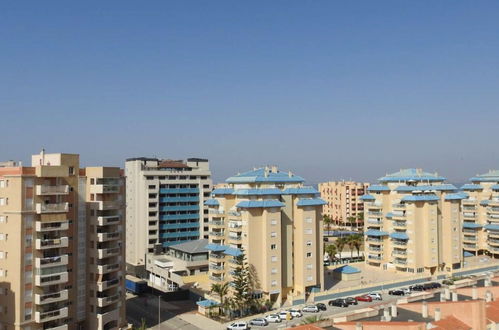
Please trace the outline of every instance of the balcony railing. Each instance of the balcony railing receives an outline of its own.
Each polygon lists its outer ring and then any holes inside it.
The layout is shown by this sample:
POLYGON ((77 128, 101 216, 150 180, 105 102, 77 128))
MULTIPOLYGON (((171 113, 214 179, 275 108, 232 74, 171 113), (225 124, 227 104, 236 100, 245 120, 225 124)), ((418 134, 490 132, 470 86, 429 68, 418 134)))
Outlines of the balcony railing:
POLYGON ((68 274, 69 273, 65 272, 64 273, 54 274, 41 276, 43 275, 36 275, 35 278, 35 285, 40 286, 45 286, 64 283, 68 282, 68 274))
POLYGON ((100 216, 97 218, 99 227, 100 226, 111 225, 116 224, 120 222, 120 216, 118 215, 113 215, 111 216, 100 216))
POLYGON ((97 282, 97 286, 99 291, 105 290, 109 288, 113 287, 119 284, 119 279, 111 279, 111 280, 99 282, 97 282))
POLYGON ((391 206, 395 209, 405 209, 406 207, 406 205, 404 204, 394 204, 391 206))
POLYGON ((99 242, 102 242, 111 240, 115 240, 119 238, 120 236, 120 232, 118 231, 114 232, 106 233, 98 233, 97 236, 99 242))
POLYGON ((374 238, 371 237, 367 238, 367 241, 370 242, 382 243, 383 241, 382 239, 374 238))
POLYGON ((47 312, 35 312, 35 321, 38 323, 46 322, 63 318, 67 318, 68 316, 68 307, 64 307, 64 308, 58 310, 47 312))
POLYGON ((98 306, 101 307, 106 306, 115 302, 118 301, 120 295, 119 293, 112 296, 104 297, 99 297, 98 300, 98 306))
POLYGON ((220 259, 224 259, 225 257, 226 256, 222 254, 210 253, 209 257, 211 258, 220 259))
POLYGON ((209 279, 216 282, 220 282, 224 280, 223 277, 209 276, 209 279))
POLYGON ((400 246, 406 246, 408 244, 407 241, 404 241, 394 240, 392 241, 393 245, 400 246))
POLYGON ((402 221, 394 221, 393 224, 394 227, 405 227, 407 226, 406 222, 402 221))
POLYGON ((216 226, 224 226, 224 221, 220 220, 212 220, 214 221, 209 221, 208 224, 216 226))
POLYGON ((120 264, 116 263, 114 264, 102 265, 98 265, 97 267, 99 275, 100 274, 102 274, 118 270, 120 268, 120 264))
POLYGON ((52 213, 67 213, 69 209, 69 204, 67 203, 57 203, 49 204, 41 203, 37 203, 36 206, 36 210, 37 214, 52 213))
POLYGON ((382 260, 382 257, 381 256, 373 255, 368 255, 368 259, 381 260, 382 260))
POLYGON ((403 265, 407 265, 407 260, 403 259, 395 259, 394 262, 396 264, 403 265))
POLYGON ((36 188, 36 195, 40 196, 45 195, 65 195, 69 193, 69 186, 67 185, 59 185, 55 186, 45 185, 37 185, 36 188))
POLYGON ((407 251, 403 250, 393 250, 393 253, 391 254, 396 255, 405 255, 403 256, 407 255, 407 251))
POLYGON ((101 258, 99 259, 104 258, 117 255, 120 253, 120 248, 118 247, 114 247, 116 248, 98 249, 98 257, 101 258))
POLYGON ((242 240, 242 236, 229 236, 229 240, 230 239, 238 241, 242 240))
POLYGON ((37 221, 36 224, 36 231, 46 231, 63 230, 67 230, 69 227, 69 222, 70 221, 66 220, 65 221, 43 222, 37 221))
POLYGON ((35 294, 35 303, 39 305, 44 304, 46 304, 60 301, 67 300, 68 298, 68 290, 63 290, 58 292, 45 294, 35 294))
POLYGON ((98 205, 98 209, 100 210, 117 209, 121 208, 123 203, 120 201, 97 201, 98 205))
POLYGON ((382 224, 382 221, 375 219, 369 219, 368 218, 367 223, 371 224, 380 225, 382 224))
POLYGON ((49 239, 36 239, 36 249, 42 249, 59 248, 68 247, 69 243, 68 237, 61 237, 63 238, 49 239))
POLYGON ((219 270, 223 270, 224 268, 224 266, 222 265, 218 265, 210 264, 209 267, 211 269, 219 270))
POLYGON ((35 260, 35 264, 37 268, 51 267, 63 265, 67 265, 68 263, 68 255, 59 255, 61 256, 57 256, 42 258, 36 258, 35 260))
POLYGON ((224 233, 222 232, 211 231, 210 230, 209 235, 213 236, 217 236, 219 237, 224 236, 224 233))

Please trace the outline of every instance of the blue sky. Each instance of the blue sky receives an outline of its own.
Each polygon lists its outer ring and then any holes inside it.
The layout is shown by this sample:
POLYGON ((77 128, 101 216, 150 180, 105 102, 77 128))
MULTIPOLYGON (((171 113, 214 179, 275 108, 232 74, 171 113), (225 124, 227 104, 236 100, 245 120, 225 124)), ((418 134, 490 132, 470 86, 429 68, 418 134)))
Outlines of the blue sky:
POLYGON ((43 147, 49 152, 80 152, 83 164, 123 166, 125 157, 154 156, 170 158, 205 157, 211 159, 215 181, 259 165, 272 164, 291 170, 313 182, 332 179, 371 180, 404 167, 422 167, 429 171, 436 171, 453 181, 463 181, 475 174, 499 167, 498 129, 499 115, 499 1, 368 1, 362 2, 316 1, 88 1, 77 3, 62 1, 0 2, 0 105, 2 132, 0 143, 0 158, 26 160, 43 147))

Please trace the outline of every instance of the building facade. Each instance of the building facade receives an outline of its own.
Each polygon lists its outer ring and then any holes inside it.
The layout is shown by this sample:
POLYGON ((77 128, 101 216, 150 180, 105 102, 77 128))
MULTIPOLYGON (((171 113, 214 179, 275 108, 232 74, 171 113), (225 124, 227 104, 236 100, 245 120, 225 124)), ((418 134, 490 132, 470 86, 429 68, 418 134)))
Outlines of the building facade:
MULTIPOLYGON (((108 228, 116 228, 123 225, 123 181, 118 168, 79 168, 79 154, 45 154, 43 150, 39 155, 32 156, 32 167, 21 167, 14 163, 0 168, 0 329, 117 329, 126 326, 124 286, 124 250, 121 246, 111 257, 99 254, 99 239, 94 236, 94 232, 105 233, 108 228), (99 200, 107 194, 86 194, 93 189, 108 190, 108 185, 104 183, 89 186, 85 172, 94 179, 110 175, 117 183, 116 199, 122 202, 113 209, 118 215, 115 227, 99 226, 90 215, 93 203, 92 198, 99 200), (103 268, 108 279, 114 279, 113 288, 101 287, 107 284, 102 275, 103 268)), ((118 233, 116 241, 121 241, 124 235, 118 230, 112 229, 118 233)))
POLYGON ((323 288, 323 246, 322 241, 323 229, 321 212, 324 201, 318 198, 318 190, 303 186, 304 179, 289 172, 281 172, 275 167, 265 167, 233 176, 226 180, 228 187, 213 190, 211 199, 206 202, 210 209, 209 256, 209 277, 211 283, 231 282, 232 277, 231 273, 236 266, 234 258, 244 252, 248 263, 254 270, 259 287, 255 288, 263 297, 278 305, 284 304, 289 297, 304 296, 311 291, 323 288))
POLYGON ((168 246, 202 238, 207 238, 208 226, 208 209, 203 202, 208 199, 212 189, 211 174, 208 159, 190 158, 185 161, 162 160, 154 158, 132 158, 127 160, 125 168, 127 196, 127 222, 126 233, 127 237, 126 248, 127 252, 126 261, 129 272, 140 277, 146 277, 145 266, 146 254, 165 250, 168 246))
POLYGON ((364 204, 359 198, 366 193, 369 183, 365 183, 350 181, 330 181, 330 182, 319 183, 319 190, 322 198, 326 203, 323 208, 323 215, 326 215, 330 217, 335 225, 344 226, 353 226, 357 227, 363 225, 362 217, 364 213, 364 204), (350 221, 352 218, 354 222, 350 221))
POLYGON ((366 195, 362 196, 365 206, 365 249, 366 261, 368 265, 405 272, 433 274, 437 271, 448 271, 461 267, 463 262, 462 241, 461 200, 466 198, 466 194, 458 191, 456 187, 450 184, 446 184, 444 178, 435 174, 424 172, 420 169, 405 169, 378 179, 379 184, 370 186, 366 195))
POLYGON ((463 249, 467 255, 487 254, 495 257, 499 257, 499 170, 492 170, 487 173, 473 177, 470 184, 466 184, 460 188, 467 193, 469 197, 462 200, 463 236, 463 249))

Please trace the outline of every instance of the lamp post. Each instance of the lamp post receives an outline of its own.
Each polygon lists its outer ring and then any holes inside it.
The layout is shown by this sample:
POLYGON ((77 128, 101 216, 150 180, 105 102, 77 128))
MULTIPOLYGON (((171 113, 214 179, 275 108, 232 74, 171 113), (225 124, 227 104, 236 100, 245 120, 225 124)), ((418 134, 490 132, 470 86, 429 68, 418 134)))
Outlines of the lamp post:
POLYGON ((161 330, 161 315, 160 304, 161 298, 160 300, 161 296, 159 294, 158 297, 158 329, 161 330))

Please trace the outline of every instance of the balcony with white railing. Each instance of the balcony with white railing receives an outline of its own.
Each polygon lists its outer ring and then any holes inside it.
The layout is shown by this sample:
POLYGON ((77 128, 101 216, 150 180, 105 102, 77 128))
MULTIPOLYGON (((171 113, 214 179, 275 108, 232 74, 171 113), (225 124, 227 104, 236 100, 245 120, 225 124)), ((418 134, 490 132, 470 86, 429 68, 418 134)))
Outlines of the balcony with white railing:
POLYGON ((104 307, 116 302, 119 301, 120 294, 118 291, 118 293, 111 296, 103 297, 98 297, 97 300, 97 305, 100 307, 104 307))
POLYGON ((225 279, 223 277, 215 276, 211 275, 213 276, 209 276, 209 279, 215 282, 221 282, 225 279))
POLYGON ((116 279, 113 279, 105 281, 97 282, 97 287, 98 291, 102 291, 115 287, 119 285, 119 279, 115 278, 116 279))
POLYGON ((398 265, 407 265, 407 260, 405 259, 395 258, 393 262, 398 265))
POLYGON ((118 263, 113 263, 115 264, 101 265, 97 265, 97 271, 99 274, 103 274, 119 270, 120 266, 120 264, 118 263))
POLYGON ((55 248, 61 248, 68 247, 69 245, 69 241, 68 237, 60 237, 62 238, 48 239, 36 239, 36 241, 35 246, 37 250, 41 250, 55 248))
POLYGON ((36 185, 36 195, 40 196, 49 195, 67 195, 69 192, 69 186, 67 185, 57 185, 53 186, 47 185, 36 185))
POLYGON ((114 240, 118 240, 120 237, 120 231, 113 231, 115 232, 97 233, 97 238, 98 242, 102 242, 114 240))
POLYGON ((393 227, 396 228, 405 228, 407 225, 405 221, 393 221, 392 224, 393 227))
POLYGON ((54 311, 44 312, 35 312, 35 320, 37 323, 41 323, 69 317, 68 316, 68 307, 65 307, 54 311))
POLYGON ((403 240, 393 240, 392 243, 393 245, 398 246, 407 246, 408 242, 403 240))
POLYGON ((369 254, 368 257, 368 259, 373 260, 382 260, 382 256, 378 255, 373 255, 369 254))
POLYGON ((475 244, 463 244, 463 248, 466 249, 471 250, 475 250, 477 249, 477 245, 475 244))
POLYGON ((68 298, 68 290, 64 290, 57 292, 53 293, 41 294, 35 294, 35 304, 39 305, 57 302, 67 300, 68 298))
POLYGON ((394 251, 393 249, 392 255, 397 256, 405 256, 407 255, 407 251, 405 250, 395 249, 394 251))
POLYGON ((372 220, 371 218, 367 220, 368 225, 369 224, 376 225, 382 225, 383 222, 381 220, 373 219, 372 220))
POLYGON ((97 217, 98 226, 101 226, 112 225, 120 223, 120 215, 114 215, 110 216, 101 216, 97 217))
POLYGON ((222 220, 213 220, 208 222, 209 226, 213 228, 225 227, 225 222, 222 220))
POLYGON ((369 242, 374 244, 378 243, 379 244, 383 243, 383 240, 381 239, 372 237, 368 237, 367 240, 369 242))
POLYGON ((42 258, 35 258, 35 262, 36 268, 43 268, 59 266, 68 264, 68 255, 59 255, 61 256, 57 256, 42 258))
POLYGON ((392 206, 394 210, 400 209, 404 210, 406 209, 406 205, 404 204, 399 204, 401 203, 397 204, 398 203, 392 205, 392 206))
POLYGON ((63 203, 51 203, 47 204, 43 203, 37 203, 36 206, 36 212, 37 214, 58 213, 67 213, 69 209, 69 204, 65 202, 63 203))
POLYGON ((476 218, 476 213, 472 212, 463 212, 463 218, 472 219, 476 218))
POLYGON ((36 275, 35 278, 35 285, 38 286, 45 286, 57 284, 67 283, 68 281, 68 275, 67 271, 62 273, 53 274, 45 275, 36 275))
POLYGON ((210 231, 209 234, 211 236, 219 237, 223 237, 224 236, 224 232, 222 231, 210 231))
POLYGON ((66 324, 62 325, 53 327, 46 328, 43 330, 68 330, 68 325, 66 324))
POLYGON ((63 221, 58 221, 46 222, 36 221, 36 226, 35 224, 36 231, 41 232, 51 231, 60 230, 68 230, 69 228, 69 223, 68 219, 63 221))
POLYGON ((463 237, 463 242, 476 242, 477 240, 476 236, 472 236, 466 235, 463 237))
POLYGON ((406 217, 406 213, 403 211, 393 211, 392 213, 392 217, 395 218, 404 218, 406 217))
POLYGON ((108 257, 115 256, 120 254, 120 248, 118 247, 112 247, 114 248, 110 248, 98 249, 98 258, 100 259, 108 257))
POLYGON ((120 191, 120 185, 118 184, 96 184, 94 185, 90 185, 90 192, 96 194, 112 194, 119 193, 120 191))
POLYGON ((123 205, 124 204, 120 201, 114 200, 116 201, 96 201, 99 210, 120 209, 123 205))

